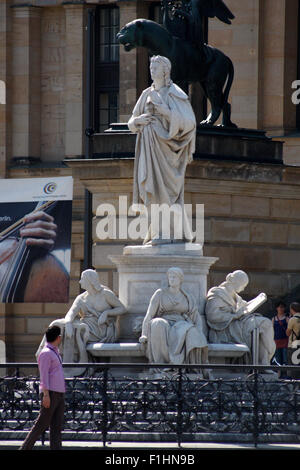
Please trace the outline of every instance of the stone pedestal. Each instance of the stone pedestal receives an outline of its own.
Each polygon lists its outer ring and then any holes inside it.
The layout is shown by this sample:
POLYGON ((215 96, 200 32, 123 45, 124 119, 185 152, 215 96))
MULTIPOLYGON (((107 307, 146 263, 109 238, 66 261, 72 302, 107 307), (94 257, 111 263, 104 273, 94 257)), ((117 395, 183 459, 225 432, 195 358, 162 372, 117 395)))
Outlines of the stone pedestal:
MULTIPOLYGON (((204 305, 207 289, 207 277, 210 268, 219 258, 207 257, 203 256, 202 248, 201 244, 183 243, 170 244, 153 246, 149 245, 137 246, 129 246, 125 247, 121 256, 109 256, 113 263, 117 266, 119 278, 119 298, 128 310, 128 314, 120 318, 119 330, 120 332, 120 340, 128 341, 134 337, 134 332, 137 322, 145 316, 150 300, 155 291, 160 288, 167 287, 167 272, 170 267, 178 267, 182 269, 184 273, 184 278, 183 287, 194 296, 197 302, 200 314, 203 315, 204 305)), ((203 321, 204 332, 206 333, 206 322, 203 321)), ((140 335, 137 333, 135 339, 140 335)))
MULTIPOLYGON (((196 136, 196 148, 194 156, 194 160, 208 159, 211 160, 222 160, 257 163, 263 163, 282 164, 283 150, 283 142, 272 139, 266 136, 266 132, 258 130, 248 129, 224 128, 215 126, 198 126, 196 136)), ((101 134, 93 134, 93 140, 94 158, 126 158, 133 157, 135 153, 135 149, 136 135, 129 131, 127 123, 112 123, 109 129, 101 134)))

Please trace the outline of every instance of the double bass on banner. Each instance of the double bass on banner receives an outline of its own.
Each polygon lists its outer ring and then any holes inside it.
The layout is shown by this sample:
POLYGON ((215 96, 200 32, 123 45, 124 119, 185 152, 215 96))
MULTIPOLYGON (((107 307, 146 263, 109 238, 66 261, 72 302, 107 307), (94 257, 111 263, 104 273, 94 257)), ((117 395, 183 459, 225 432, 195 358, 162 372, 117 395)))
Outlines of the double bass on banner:
POLYGON ((0 302, 6 303, 19 302, 68 302, 69 274, 66 268, 51 252, 55 244, 58 228, 51 212, 62 201, 39 201, 34 210, 0 232, 0 302))

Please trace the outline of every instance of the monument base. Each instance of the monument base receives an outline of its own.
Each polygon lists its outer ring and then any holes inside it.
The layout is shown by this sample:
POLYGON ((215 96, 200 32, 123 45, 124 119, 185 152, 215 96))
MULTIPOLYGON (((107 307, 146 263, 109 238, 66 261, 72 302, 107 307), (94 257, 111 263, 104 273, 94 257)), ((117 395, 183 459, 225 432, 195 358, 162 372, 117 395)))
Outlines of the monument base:
POLYGON ((203 330, 207 335, 206 323, 203 316, 205 300, 207 291, 207 277, 210 268, 219 258, 203 257, 202 245, 190 243, 172 243, 161 245, 155 245, 129 246, 125 247, 121 256, 109 256, 113 263, 117 266, 119 278, 119 298, 129 312, 119 318, 119 332, 121 341, 129 341, 133 336, 133 332, 137 333, 141 327, 143 319, 147 311, 151 297, 157 289, 167 287, 167 272, 170 267, 180 267, 184 274, 183 286, 196 300, 200 314, 203 318, 203 330))
MULTIPOLYGON (((215 126, 198 126, 196 134, 196 147, 194 159, 224 160, 262 163, 283 164, 283 142, 275 140, 267 136, 265 131, 256 129, 234 128, 215 126)), ((112 123, 109 128, 103 133, 99 134, 95 133, 92 138, 93 146, 93 158, 129 158, 134 156, 135 150, 136 135, 129 131, 127 123, 112 123)))

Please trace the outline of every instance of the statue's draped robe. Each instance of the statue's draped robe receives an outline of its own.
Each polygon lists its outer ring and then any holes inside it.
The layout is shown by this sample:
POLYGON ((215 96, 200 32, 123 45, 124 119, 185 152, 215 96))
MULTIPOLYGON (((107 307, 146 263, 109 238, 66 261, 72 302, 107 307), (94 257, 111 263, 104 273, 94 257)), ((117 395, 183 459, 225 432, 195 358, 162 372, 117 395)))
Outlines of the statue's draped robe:
POLYGON ((195 301, 192 296, 182 289, 180 289, 185 299, 184 302, 176 303, 175 299, 173 301, 168 289, 159 289, 154 294, 150 302, 148 310, 143 323, 142 336, 147 336, 147 356, 150 362, 155 363, 184 364, 197 364, 201 363, 201 348, 207 347, 207 342, 202 330, 202 322, 195 301))
MULTIPOLYGON (((214 287, 208 291, 205 310, 207 323, 209 327, 209 341, 212 343, 235 343, 246 344, 251 351, 252 343, 252 333, 255 328, 259 328, 263 324, 269 323, 270 332, 272 329, 272 324, 269 319, 258 314, 246 314, 238 320, 233 315, 242 307, 248 303, 242 299, 238 294, 233 295, 226 290, 222 285, 218 287, 214 287)), ((270 354, 272 355, 273 344, 269 344, 270 354)))
POLYGON ((80 323, 85 324, 88 328, 89 334, 87 342, 99 342, 110 343, 114 342, 116 338, 115 321, 109 318, 106 323, 100 325, 98 322, 102 312, 112 307, 107 302, 104 295, 104 289, 102 289, 93 299, 87 292, 80 294, 75 300, 65 319, 67 319, 69 315, 71 320, 73 320, 78 316, 80 316, 80 323))
MULTIPOLYGON (((142 203, 149 209, 152 204, 166 204, 170 206, 177 203, 183 210, 184 198, 184 179, 187 164, 192 161, 192 156, 195 150, 195 136, 196 122, 193 110, 186 94, 176 85, 172 83, 169 87, 165 87, 157 93, 153 85, 147 89, 143 91, 135 107, 131 118, 128 123, 129 129, 137 134, 135 154, 133 202, 138 204, 142 203), (169 120, 158 114, 154 114, 153 101, 166 104, 171 112, 169 120), (146 113, 151 113, 154 121, 143 127, 134 125, 134 118, 146 113)), ((190 228, 184 221, 185 240, 192 240, 190 228)))

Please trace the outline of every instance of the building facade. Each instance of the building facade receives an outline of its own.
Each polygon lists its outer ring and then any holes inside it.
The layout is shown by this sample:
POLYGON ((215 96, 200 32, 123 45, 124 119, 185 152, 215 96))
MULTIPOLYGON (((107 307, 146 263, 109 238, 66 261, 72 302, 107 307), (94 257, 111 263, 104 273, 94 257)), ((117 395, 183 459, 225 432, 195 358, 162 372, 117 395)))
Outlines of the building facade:
MULTIPOLYGON (((78 279, 83 268, 93 266, 98 270, 101 281, 118 292, 117 273, 107 255, 121 252, 128 240, 101 240, 97 237, 98 205, 105 202, 117 203, 120 194, 127 195, 130 201, 132 189, 133 156, 123 159, 93 159, 92 133, 101 141, 101 135, 113 122, 126 123, 141 91, 149 85, 148 52, 140 47, 127 52, 117 44, 116 34, 123 25, 137 18, 147 18, 161 22, 160 1, 136 0, 63 1, 59 0, 0 0, 0 178, 28 178, 46 176, 74 176, 74 187, 70 303, 79 292, 78 279)), ((211 272, 209 284, 220 283, 231 269, 243 268, 249 273, 251 282, 246 294, 252 296, 263 289, 271 298, 287 295, 299 287, 300 207, 300 117, 296 82, 300 77, 300 15, 299 0, 226 0, 235 17, 231 26, 214 19, 208 21, 208 44, 219 48, 232 58, 235 69, 235 78, 231 93, 232 119, 239 127, 263 130, 275 140, 283 141, 283 165, 257 165, 241 162, 199 160, 191 166, 186 175, 186 201, 205 205, 205 254, 219 257, 219 261, 211 272)), ((64 317, 69 304, 0 304, 0 339, 5 341, 8 361, 32 361, 43 331, 53 319, 64 317)), ((197 119, 201 120, 205 103, 200 87, 192 84, 189 91, 197 119)))

